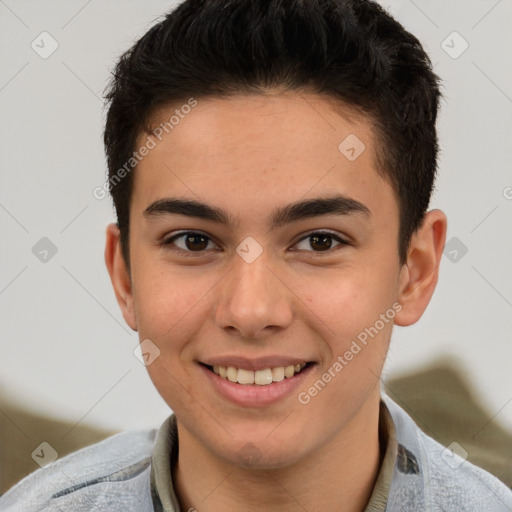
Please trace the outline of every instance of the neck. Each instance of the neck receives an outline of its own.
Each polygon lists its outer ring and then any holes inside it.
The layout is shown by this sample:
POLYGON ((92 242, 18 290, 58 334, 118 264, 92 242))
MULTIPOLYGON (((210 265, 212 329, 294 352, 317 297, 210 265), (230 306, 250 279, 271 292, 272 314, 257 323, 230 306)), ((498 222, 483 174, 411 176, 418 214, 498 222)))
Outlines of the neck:
POLYGON ((179 454, 173 469, 173 481, 181 510, 204 512, 221 510, 228 512, 243 510, 248 512, 264 510, 268 512, 306 510, 338 510, 342 504, 344 512, 362 512, 371 496, 381 463, 378 426, 379 422, 379 397, 367 403, 344 429, 307 457, 290 466, 270 470, 256 469, 243 469, 218 458, 203 446, 185 427, 178 422, 179 454))

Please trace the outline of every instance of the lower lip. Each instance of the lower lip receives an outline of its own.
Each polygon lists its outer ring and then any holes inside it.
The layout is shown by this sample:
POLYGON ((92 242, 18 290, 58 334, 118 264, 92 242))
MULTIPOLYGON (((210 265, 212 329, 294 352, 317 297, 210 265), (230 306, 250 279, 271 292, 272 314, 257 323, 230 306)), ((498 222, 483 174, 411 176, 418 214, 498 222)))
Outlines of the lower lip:
POLYGON ((217 375, 203 365, 199 364, 200 368, 209 380, 216 391, 225 398, 238 405, 246 407, 261 407, 271 405, 290 396, 304 381, 314 366, 314 364, 305 368, 299 373, 290 378, 285 378, 284 380, 267 385, 244 385, 232 382, 217 375))

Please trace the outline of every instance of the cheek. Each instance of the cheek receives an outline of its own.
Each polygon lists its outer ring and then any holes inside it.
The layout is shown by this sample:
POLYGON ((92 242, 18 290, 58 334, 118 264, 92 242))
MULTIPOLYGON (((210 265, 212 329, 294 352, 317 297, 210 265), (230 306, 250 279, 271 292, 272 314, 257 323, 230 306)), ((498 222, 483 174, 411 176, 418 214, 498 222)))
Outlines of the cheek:
POLYGON ((360 401, 372 391, 378 382, 388 349, 393 325, 393 320, 397 310, 392 276, 388 269, 388 274, 374 264, 365 268, 352 268, 350 272, 343 272, 336 276, 332 274, 323 284, 322 293, 310 294, 308 305, 323 321, 321 325, 322 355, 322 363, 317 377, 324 381, 314 389, 304 391, 308 394, 306 398, 322 394, 315 402, 320 409, 332 407, 333 400, 339 400, 349 411, 352 406, 356 410, 360 401), (322 390, 325 382, 328 389, 322 390))
POLYGON ((159 267, 153 261, 152 266, 141 264, 139 274, 134 276, 134 301, 140 341, 148 339, 158 347, 158 356, 146 368, 150 378, 162 397, 172 410, 178 410, 185 414, 197 414, 190 399, 193 394, 195 384, 189 366, 184 363, 190 359, 185 352, 189 349, 189 341, 195 339, 208 313, 206 293, 210 287, 202 284, 200 279, 193 282, 195 286, 191 286, 190 278, 180 272, 171 271, 169 267, 159 267), (143 271, 151 268, 151 272, 143 271))
POLYGON ((178 336, 185 339, 192 324, 197 326, 197 317, 202 308, 202 300, 208 288, 203 285, 201 280, 194 280, 194 286, 192 286, 186 270, 178 272, 163 264, 152 261, 140 261, 133 276, 133 284, 134 304, 140 339, 148 338, 163 343, 178 336))
POLYGON ((309 281, 305 304, 323 321, 324 329, 330 333, 327 337, 332 340, 334 344, 343 346, 349 338, 356 337, 362 330, 375 324, 379 319, 381 314, 385 314, 393 305, 396 294, 395 279, 388 270, 386 274, 377 268, 366 268, 354 269, 326 274, 325 279, 315 281, 315 293, 311 291, 313 283, 309 281))

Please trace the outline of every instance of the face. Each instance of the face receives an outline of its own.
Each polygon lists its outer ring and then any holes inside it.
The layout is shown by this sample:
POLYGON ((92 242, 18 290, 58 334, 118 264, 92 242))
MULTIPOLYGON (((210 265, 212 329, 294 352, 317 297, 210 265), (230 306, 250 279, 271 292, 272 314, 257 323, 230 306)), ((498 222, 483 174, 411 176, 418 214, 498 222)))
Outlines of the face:
MULTIPOLYGON (((243 96, 227 99, 197 99, 197 105, 146 155, 136 168, 130 215, 131 290, 123 312, 127 321, 159 356, 146 367, 155 386, 177 417, 181 427, 217 457, 241 465, 248 458, 261 467, 280 467, 306 457, 344 432, 355 431, 378 405, 380 377, 398 304, 401 272, 398 256, 399 211, 391 185, 375 169, 375 141, 371 127, 348 108, 339 111, 327 98, 308 94, 290 93, 271 96, 243 96), (224 375, 225 371, 232 380, 245 382, 255 378, 259 384, 232 383, 224 375), (298 374, 286 367, 305 366, 298 374)), ((154 125, 171 117, 175 106, 161 112, 154 125)))

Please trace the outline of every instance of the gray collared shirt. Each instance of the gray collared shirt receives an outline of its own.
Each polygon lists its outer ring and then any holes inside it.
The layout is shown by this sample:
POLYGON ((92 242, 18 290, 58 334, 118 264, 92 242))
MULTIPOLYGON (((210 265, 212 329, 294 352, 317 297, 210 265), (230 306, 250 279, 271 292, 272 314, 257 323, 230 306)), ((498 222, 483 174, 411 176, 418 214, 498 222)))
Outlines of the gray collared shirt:
MULTIPOLYGON (((33 472, 0 497, 0 511, 5 512, 87 512, 93 510, 97 512, 181 512, 172 481, 172 466, 178 454, 178 442, 175 417, 173 413, 159 429, 130 431, 120 433, 57 460, 47 467, 33 472)), ((372 494, 364 512, 440 512, 448 510, 452 512, 512 512, 512 491, 493 475, 462 458, 425 434, 402 408, 382 391, 379 422, 380 444, 384 454, 372 494)))

